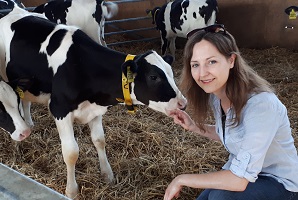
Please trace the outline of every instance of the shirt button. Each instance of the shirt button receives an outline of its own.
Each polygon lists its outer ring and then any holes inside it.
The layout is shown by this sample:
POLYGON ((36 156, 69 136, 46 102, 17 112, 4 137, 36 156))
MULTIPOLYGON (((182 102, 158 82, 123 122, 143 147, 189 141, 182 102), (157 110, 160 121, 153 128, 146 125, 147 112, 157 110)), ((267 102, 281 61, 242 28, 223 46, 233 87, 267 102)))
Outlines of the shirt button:
POLYGON ((249 157, 248 153, 247 155, 246 153, 243 157, 244 159, 248 159, 249 157))

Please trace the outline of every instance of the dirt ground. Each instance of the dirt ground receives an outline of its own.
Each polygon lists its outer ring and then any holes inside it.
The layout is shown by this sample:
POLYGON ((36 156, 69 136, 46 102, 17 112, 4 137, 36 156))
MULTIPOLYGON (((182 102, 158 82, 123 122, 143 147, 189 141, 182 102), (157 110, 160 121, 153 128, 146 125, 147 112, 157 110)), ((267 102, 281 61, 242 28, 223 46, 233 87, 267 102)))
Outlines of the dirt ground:
MULTIPOLYGON (((135 115, 127 114, 125 107, 121 106, 115 106, 106 113, 103 120, 107 144, 106 148, 109 161, 115 176, 115 182, 107 185, 100 176, 98 157, 90 137, 88 127, 84 125, 75 125, 75 133, 80 149, 80 155, 76 167, 76 176, 80 191, 79 197, 83 200, 151 200, 162 199, 167 186, 174 177, 182 173, 204 173, 219 170, 227 159, 228 154, 220 143, 211 141, 184 130, 173 122, 170 118, 162 114, 141 106, 135 115)), ((34 104, 32 108, 32 115, 35 125, 32 134, 25 141, 19 142, 12 141, 9 135, 1 130, 0 153, 0 162, 1 162, 51 188, 63 194, 65 189, 66 181, 66 167, 63 161, 59 137, 53 120, 47 110, 46 106, 34 104)), ((276 47, 261 50, 253 49, 241 49, 243 55, 256 71, 274 85, 276 92, 281 100, 287 106, 296 148, 298 145, 298 52, 276 47)), ((159 41, 155 42, 138 43, 112 47, 114 49, 128 53, 137 54, 153 49, 160 53, 159 41)), ((175 78, 179 79, 182 66, 183 49, 178 49, 176 53, 176 61, 173 66, 175 78)), ((196 198, 201 191, 196 189, 184 188, 179 199, 187 200, 196 198)))

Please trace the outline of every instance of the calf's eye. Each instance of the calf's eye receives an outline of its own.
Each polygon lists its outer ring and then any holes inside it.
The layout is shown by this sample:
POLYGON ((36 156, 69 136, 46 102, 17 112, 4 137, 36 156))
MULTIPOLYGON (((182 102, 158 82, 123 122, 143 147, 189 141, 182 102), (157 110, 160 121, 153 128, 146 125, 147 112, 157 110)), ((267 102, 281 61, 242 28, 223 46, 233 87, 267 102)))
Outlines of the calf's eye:
POLYGON ((150 76, 151 81, 152 80, 156 80, 157 78, 157 76, 152 76, 154 75, 150 76))

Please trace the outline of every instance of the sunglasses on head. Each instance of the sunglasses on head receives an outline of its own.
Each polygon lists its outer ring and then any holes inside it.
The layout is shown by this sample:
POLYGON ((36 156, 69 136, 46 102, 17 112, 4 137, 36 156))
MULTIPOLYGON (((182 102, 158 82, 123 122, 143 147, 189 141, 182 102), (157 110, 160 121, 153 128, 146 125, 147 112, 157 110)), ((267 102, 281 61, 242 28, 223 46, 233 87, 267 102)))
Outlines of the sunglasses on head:
POLYGON ((215 25, 211 25, 203 28, 195 29, 187 33, 187 39, 188 39, 195 33, 201 31, 209 32, 214 33, 221 33, 221 32, 225 34, 226 34, 226 32, 225 28, 223 24, 213 24, 215 25))

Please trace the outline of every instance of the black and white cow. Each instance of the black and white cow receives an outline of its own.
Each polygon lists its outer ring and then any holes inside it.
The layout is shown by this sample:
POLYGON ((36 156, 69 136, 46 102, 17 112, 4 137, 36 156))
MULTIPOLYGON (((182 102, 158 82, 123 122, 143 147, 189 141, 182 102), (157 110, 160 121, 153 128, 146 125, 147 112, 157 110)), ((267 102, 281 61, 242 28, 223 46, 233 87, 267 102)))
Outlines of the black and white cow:
POLYGON ((176 37, 180 37, 185 38, 187 33, 194 29, 201 28, 214 24, 216 21, 216 17, 218 10, 217 4, 216 0, 176 0, 167 3, 160 7, 156 7, 152 10, 146 10, 146 13, 151 16, 153 20, 152 24, 156 24, 156 28, 160 31, 161 39, 161 54, 164 56, 167 52, 168 47, 172 56, 174 57, 176 48, 175 45, 175 41, 176 37))
POLYGON ((78 26, 82 30, 90 37, 103 46, 107 46, 104 37, 104 33, 105 19, 109 19, 116 15, 118 11, 118 4, 111 2, 106 2, 103 0, 56 0, 37 6, 33 11, 44 15, 52 22, 78 26))
POLYGON ((118 104, 122 99, 132 111, 135 104, 145 105, 168 116, 173 109, 184 109, 187 102, 175 84, 173 73, 170 64, 173 58, 167 56, 163 58, 154 51, 150 51, 135 56, 117 51, 101 46, 76 27, 53 23, 16 6, 9 14, 0 19, 0 43, 1 61, 6 61, 1 67, 1 72, 6 75, 9 82, 0 81, 0 119, 7 120, 0 125, 12 133, 12 138, 19 141, 25 139, 30 133, 30 127, 24 122, 21 100, 48 104, 49 110, 55 121, 62 145, 63 157, 67 167, 67 176, 66 195, 72 198, 76 196, 78 189, 75 177, 75 166, 79 153, 79 148, 74 136, 73 123, 76 121, 83 124, 89 124, 92 140, 97 150, 99 158, 101 173, 108 182, 112 181, 114 176, 106 155, 104 132, 102 124, 102 117, 107 111, 109 107, 118 104))

